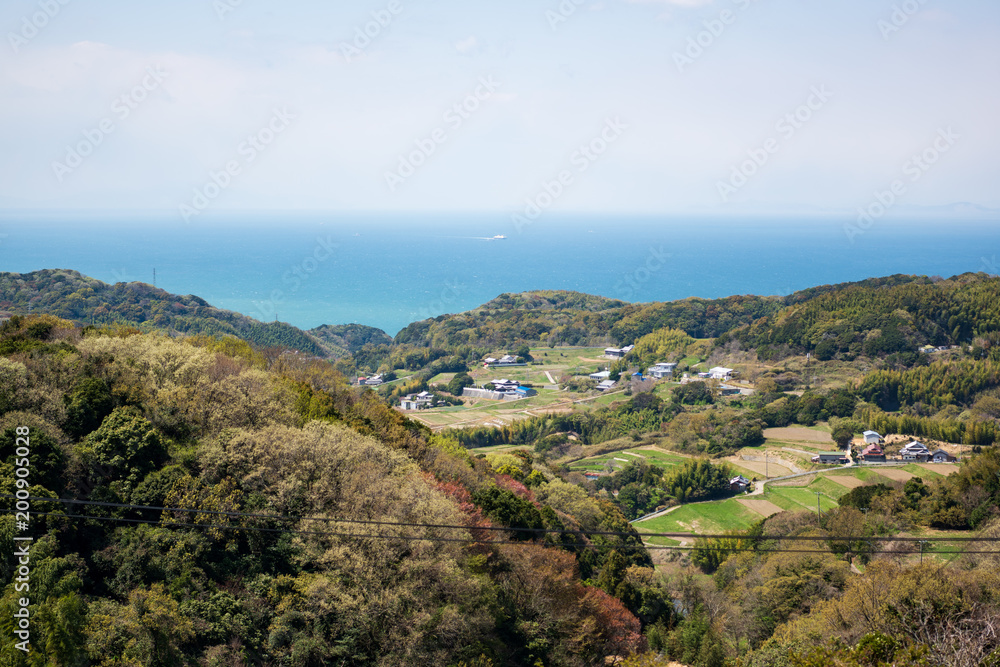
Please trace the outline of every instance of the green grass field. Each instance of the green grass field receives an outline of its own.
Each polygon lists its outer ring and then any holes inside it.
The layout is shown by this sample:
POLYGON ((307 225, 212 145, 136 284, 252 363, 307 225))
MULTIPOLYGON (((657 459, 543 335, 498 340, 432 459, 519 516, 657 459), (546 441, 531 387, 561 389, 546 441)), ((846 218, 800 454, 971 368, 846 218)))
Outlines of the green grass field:
POLYGON ((591 471, 598 472, 604 470, 607 463, 611 461, 611 466, 616 469, 624 467, 631 461, 643 461, 640 457, 622 453, 622 451, 618 451, 597 456, 585 458, 570 465, 570 470, 583 471, 591 471))
POLYGON ((760 515, 746 508, 731 497, 727 500, 685 505, 665 515, 634 524, 638 532, 695 532, 701 534, 717 534, 729 530, 745 529, 760 519, 760 515))
POLYGON ((640 449, 636 450, 629 450, 642 455, 649 461, 662 466, 669 466, 678 465, 690 460, 690 458, 677 454, 670 453, 654 449, 640 449))
POLYGON ((849 488, 825 477, 819 476, 806 487, 813 491, 818 491, 836 500, 851 490, 849 488))
POLYGON ((585 458, 568 464, 569 470, 584 471, 592 471, 596 472, 604 470, 606 462, 611 461, 614 468, 624 467, 628 461, 648 461, 661 467, 668 468, 682 464, 690 459, 681 455, 671 454, 657 450, 643 449, 632 447, 625 447, 624 449, 614 452, 585 458), (628 452, 639 456, 632 456, 622 452, 628 452), (614 459, 624 459, 618 462, 614 459))
MULTIPOLYGON (((813 476, 788 481, 793 482, 801 481, 801 485, 781 486, 769 483, 762 495, 752 497, 770 502, 786 511, 798 512, 802 511, 817 512, 817 499, 820 511, 825 513, 839 507, 838 500, 852 488, 827 478, 831 475, 856 478, 868 484, 887 483, 887 479, 879 475, 876 468, 857 467, 837 468, 821 470, 813 476)), ((746 508, 734 498, 712 502, 688 504, 659 517, 633 524, 639 532, 692 532, 700 534, 720 533, 729 530, 745 530, 760 519, 761 515, 746 508)), ((923 558, 933 558, 943 563, 953 560, 959 555, 939 552, 960 551, 967 545, 947 539, 964 536, 962 532, 950 532, 944 533, 922 529, 931 543, 923 558)), ((911 464, 901 468, 926 480, 942 475, 911 464)), ((649 543, 671 545, 672 541, 665 538, 653 538, 649 543)), ((731 466, 749 477, 753 476, 753 472, 730 462, 731 466)), ((914 554, 910 560, 919 558, 919 554, 914 554)), ((628 451, 646 453, 642 449, 628 451)), ((667 458, 674 455, 663 453, 667 458)))
POLYGON ((903 470, 923 479, 925 482, 930 480, 944 477, 945 475, 932 471, 915 464, 909 464, 902 467, 903 470))
MULTIPOLYGON (((725 500, 685 505, 663 516, 633 524, 641 532, 696 532, 701 534, 718 533, 727 530, 744 530, 761 519, 761 515, 746 508, 733 497, 725 500)), ((838 507, 837 499, 848 492, 849 488, 827 479, 820 473, 805 485, 784 487, 768 485, 764 494, 752 497, 770 502, 786 511, 804 511, 817 512, 817 492, 819 492, 819 507, 824 513, 838 507)), ((839 474, 867 471, 835 471, 839 474)))
MULTIPOLYGON (((835 499, 827 495, 818 489, 814 490, 811 485, 807 487, 777 487, 764 493, 761 497, 786 510, 793 511, 809 510, 815 512, 817 508, 817 498, 816 491, 820 491, 819 504, 822 511, 827 511, 839 507, 835 499)), ((833 484, 827 481, 828 484, 833 484)))

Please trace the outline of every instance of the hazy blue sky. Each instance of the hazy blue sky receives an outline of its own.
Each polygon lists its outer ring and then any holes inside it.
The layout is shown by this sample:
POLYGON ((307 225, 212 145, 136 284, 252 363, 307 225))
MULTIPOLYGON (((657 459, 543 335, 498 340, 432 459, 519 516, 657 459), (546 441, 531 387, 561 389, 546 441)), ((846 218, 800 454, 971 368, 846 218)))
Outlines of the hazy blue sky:
POLYGON ((159 3, 128 0, 5 0, 0 8, 0 208, 123 208, 173 211, 259 209, 525 211, 527 198, 554 211, 678 214, 703 211, 732 215, 781 209, 854 210, 890 193, 897 209, 967 202, 1000 209, 1000 4, 993 0, 639 0, 371 1, 173 0, 159 3))

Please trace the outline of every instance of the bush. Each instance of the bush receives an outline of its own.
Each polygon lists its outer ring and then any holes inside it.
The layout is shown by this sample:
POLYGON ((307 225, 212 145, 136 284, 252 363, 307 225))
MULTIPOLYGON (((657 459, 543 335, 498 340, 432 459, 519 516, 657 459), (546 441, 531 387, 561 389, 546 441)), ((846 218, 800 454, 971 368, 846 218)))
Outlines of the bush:
POLYGON ((703 382, 691 382, 674 388, 673 393, 674 401, 680 404, 687 404, 696 405, 713 403, 714 401, 711 390, 707 383, 703 382))

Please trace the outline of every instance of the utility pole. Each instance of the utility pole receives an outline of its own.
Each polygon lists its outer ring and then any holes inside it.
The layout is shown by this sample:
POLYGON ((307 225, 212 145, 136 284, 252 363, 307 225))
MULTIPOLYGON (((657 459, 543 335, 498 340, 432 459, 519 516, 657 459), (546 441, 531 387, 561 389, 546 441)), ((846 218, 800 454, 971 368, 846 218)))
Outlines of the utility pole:
POLYGON ((818 492, 815 492, 817 496, 817 510, 819 518, 821 518, 822 517, 820 504, 820 497, 821 493, 817 491, 818 492))
POLYGON ((153 283, 154 289, 156 286, 156 270, 154 266, 153 271, 153 283))
POLYGON ((872 627, 874 627, 874 623, 876 612, 876 599, 875 580, 874 575, 870 577, 872 596, 871 594, 872 610, 872 627))

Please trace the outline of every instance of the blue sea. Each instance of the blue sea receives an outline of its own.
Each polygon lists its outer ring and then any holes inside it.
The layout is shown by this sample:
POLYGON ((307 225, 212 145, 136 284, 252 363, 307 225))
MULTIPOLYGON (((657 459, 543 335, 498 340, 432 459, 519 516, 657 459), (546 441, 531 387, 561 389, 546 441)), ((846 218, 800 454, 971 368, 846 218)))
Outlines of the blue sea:
POLYGON ((21 273, 46 268, 73 269, 106 282, 139 281, 154 283, 169 292, 198 295, 214 305, 266 321, 281 320, 305 329, 324 324, 359 323, 379 327, 391 335, 414 320, 471 309, 503 293, 545 289, 573 290, 636 302, 673 300, 693 296, 713 298, 737 294, 784 295, 808 287, 900 273, 948 276, 977 271, 999 272, 1000 226, 994 221, 877 221, 866 230, 845 233, 845 218, 724 219, 546 215, 519 229, 503 214, 446 215, 339 215, 329 214, 249 215, 228 214, 187 224, 175 218, 13 215, 0 216, 0 271, 21 273))

